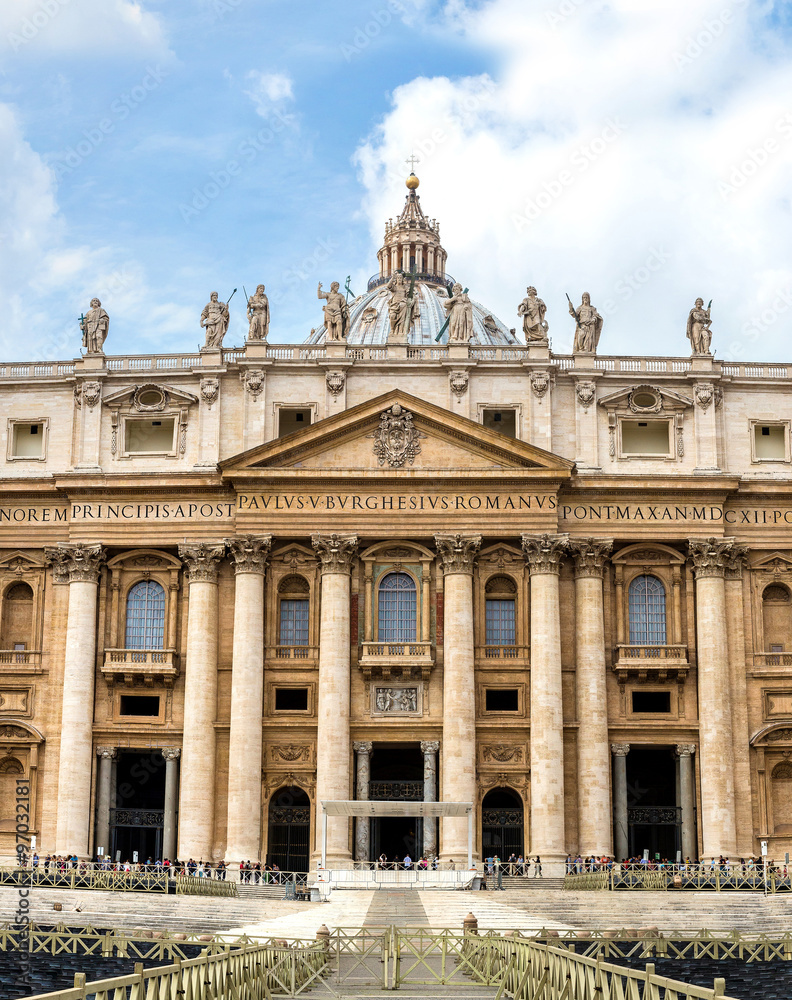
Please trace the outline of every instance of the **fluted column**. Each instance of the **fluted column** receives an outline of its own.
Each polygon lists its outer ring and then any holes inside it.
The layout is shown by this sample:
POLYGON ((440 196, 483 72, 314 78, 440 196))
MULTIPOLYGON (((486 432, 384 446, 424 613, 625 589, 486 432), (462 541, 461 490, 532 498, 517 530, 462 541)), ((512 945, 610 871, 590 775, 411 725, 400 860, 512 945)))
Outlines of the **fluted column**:
POLYGON ((724 573, 726 563, 734 547, 733 539, 710 539, 689 541, 690 554, 695 568, 696 586, 697 658, 699 694, 699 751, 700 755, 702 851, 703 857, 734 856, 736 849, 736 833, 734 791, 734 763, 724 573))
POLYGON ((94 852, 95 855, 101 847, 105 856, 110 854, 110 822, 112 767, 112 762, 117 756, 116 748, 112 746, 100 746, 95 749, 98 757, 97 792, 96 797, 97 804, 96 809, 97 814, 95 831, 94 852))
POLYGON ((615 859, 620 862, 626 859, 629 851, 626 758, 630 749, 630 745, 625 743, 611 744, 611 751, 614 757, 613 808, 615 838, 615 859))
POLYGON ((62 698, 60 752, 58 770, 57 817, 55 852, 62 855, 75 854, 84 858, 88 856, 91 819, 91 794, 93 751, 94 683, 96 664, 97 599, 100 568, 105 558, 105 550, 100 544, 88 545, 63 545, 45 551, 46 559, 52 564, 55 583, 69 583, 69 596, 65 643, 62 698))
MULTIPOLYGON (((424 760, 424 794, 423 798, 425 802, 437 802, 437 756, 440 746, 439 741, 421 741, 420 746, 424 760)), ((433 817, 425 817, 423 821, 423 854, 430 859, 437 854, 436 824, 437 820, 433 817)))
POLYGON ((218 568, 226 547, 218 542, 179 545, 179 554, 189 570, 189 602, 186 649, 183 740, 180 791, 178 853, 180 860, 212 858, 215 792, 216 750, 215 730, 217 691, 218 601, 218 568))
POLYGON ((737 835, 736 850, 740 856, 752 855, 754 849, 750 755, 751 755, 746 668, 745 605, 743 593, 743 569, 747 555, 747 547, 736 544, 726 562, 725 573, 725 589, 727 616, 727 633, 730 667, 732 718, 732 735, 734 752, 735 818, 737 835))
MULTIPOLYGON (((443 762, 442 800, 476 803, 475 751, 476 745, 474 669, 474 638, 472 576, 476 554, 481 544, 481 535, 435 535, 435 540, 443 568, 444 591, 443 762)), ((468 823, 467 818, 443 818, 442 829, 442 854, 445 859, 457 859, 467 856, 468 840, 468 823)))
POLYGON ((271 544, 271 536, 246 535, 238 538, 226 539, 235 572, 235 594, 231 704, 230 717, 226 862, 233 862, 260 857, 261 805, 262 729, 264 678, 264 577, 271 544))
MULTIPOLYGON (((320 623, 317 738, 317 791, 316 852, 320 853, 322 824, 319 809, 322 800, 349 800, 351 790, 349 721, 350 713, 350 574, 357 547, 357 536, 335 534, 321 535, 312 535, 312 544, 321 565, 321 614, 320 623)), ((346 817, 330 816, 327 820, 327 866, 350 861, 349 828, 346 817)))
POLYGON ((695 818, 695 782, 693 760, 695 749, 695 744, 680 744, 675 747, 679 761, 680 789, 680 802, 682 813, 681 842, 682 859, 697 860, 697 834, 695 818))
MULTIPOLYGON (((370 760, 374 744, 369 741, 363 741, 352 744, 356 755, 356 800, 369 800, 370 760)), ((355 861, 369 861, 369 837, 370 821, 369 817, 356 817, 355 861)))
POLYGON ((530 570, 531 640, 530 664, 531 846, 533 852, 550 862, 563 860, 566 855, 564 802, 564 747, 559 598, 559 577, 561 560, 569 545, 566 536, 544 534, 540 536, 522 535, 523 550, 530 570))
POLYGON ((160 750, 165 761, 164 827, 163 834, 163 849, 162 858, 172 860, 176 859, 177 832, 178 824, 177 814, 178 794, 178 760, 181 755, 181 749, 176 747, 166 747, 160 750))
POLYGON ((612 856, 613 846, 610 794, 610 756, 609 752, 603 596, 603 573, 604 563, 612 548, 613 540, 591 539, 570 540, 570 547, 575 563, 576 684, 578 729, 577 736, 578 764, 578 850, 585 856, 612 856))

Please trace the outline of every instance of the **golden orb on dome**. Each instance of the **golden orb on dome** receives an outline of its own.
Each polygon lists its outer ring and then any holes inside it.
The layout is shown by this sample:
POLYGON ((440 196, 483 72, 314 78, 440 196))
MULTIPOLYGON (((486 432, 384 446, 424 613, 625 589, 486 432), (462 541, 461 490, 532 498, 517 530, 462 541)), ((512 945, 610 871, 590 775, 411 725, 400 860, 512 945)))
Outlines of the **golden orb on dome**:
POLYGON ((418 188, 420 182, 418 177, 412 171, 405 183, 407 188, 411 190, 418 188))

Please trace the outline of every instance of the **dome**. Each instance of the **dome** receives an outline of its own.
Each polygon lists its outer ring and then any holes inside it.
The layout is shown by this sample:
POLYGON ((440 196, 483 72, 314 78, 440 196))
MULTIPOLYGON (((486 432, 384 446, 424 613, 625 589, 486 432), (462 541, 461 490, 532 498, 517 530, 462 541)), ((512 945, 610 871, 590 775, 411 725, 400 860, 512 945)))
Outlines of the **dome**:
MULTIPOLYGON (((388 306, 390 294, 383 283, 350 301, 350 327, 346 342, 350 345, 363 344, 387 344, 390 329, 388 306)), ((447 319, 442 300, 449 295, 445 286, 425 281, 416 281, 416 290, 419 306, 419 317, 410 329, 407 342, 412 345, 433 345, 438 334, 447 319)), ((521 343, 513 333, 483 305, 471 299, 473 307, 474 344, 507 346, 521 343)), ((317 344, 323 342, 326 329, 322 326, 312 332, 306 343, 317 344)), ((447 342, 447 330, 439 343, 447 342)))

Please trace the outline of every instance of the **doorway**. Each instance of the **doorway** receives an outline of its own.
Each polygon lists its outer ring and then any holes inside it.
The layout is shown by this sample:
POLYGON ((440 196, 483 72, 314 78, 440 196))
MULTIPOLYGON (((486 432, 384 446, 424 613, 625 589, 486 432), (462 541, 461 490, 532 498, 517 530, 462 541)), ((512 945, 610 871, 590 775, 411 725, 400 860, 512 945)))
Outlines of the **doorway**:
POLYGON ((298 872, 309 872, 310 801, 305 791, 295 786, 287 786, 276 790, 270 798, 268 814, 268 848, 266 862, 271 865, 276 864, 281 871, 298 872))
POLYGON ((516 791, 505 787, 497 787, 490 790, 484 798, 482 804, 482 856, 486 858, 496 855, 502 860, 506 860, 513 854, 520 857, 524 851, 524 814, 522 800, 516 791))
POLYGON ((116 784, 115 807, 110 809, 110 829, 111 859, 116 860, 143 863, 161 861, 164 822, 165 778, 165 760, 160 749, 119 750, 116 762, 116 784))
MULTIPOLYGON (((369 799, 383 801, 422 801, 424 795, 423 772, 423 757, 419 745, 413 743, 399 744, 394 743, 380 744, 374 743, 370 765, 369 799)), ((423 820, 419 817, 376 817, 370 820, 370 860, 374 861, 384 854, 390 863, 397 859, 400 863, 408 853, 413 860, 421 857, 423 850, 423 820)), ((433 818, 425 822, 437 822, 433 818)))
POLYGON ((677 798, 676 761, 673 747, 638 747, 633 744, 626 759, 628 802, 628 836, 629 852, 631 856, 640 856, 648 850, 650 860, 661 859, 675 860, 677 851, 681 849, 681 810, 677 798))

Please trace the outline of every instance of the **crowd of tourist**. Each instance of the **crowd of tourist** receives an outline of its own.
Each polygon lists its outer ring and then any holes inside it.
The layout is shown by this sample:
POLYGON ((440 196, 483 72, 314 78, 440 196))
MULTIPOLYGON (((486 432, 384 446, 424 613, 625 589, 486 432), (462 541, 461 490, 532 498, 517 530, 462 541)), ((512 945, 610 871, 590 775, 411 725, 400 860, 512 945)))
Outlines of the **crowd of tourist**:
MULTIPOLYGON (((644 856, 633 856, 617 862, 610 858, 593 856, 585 857, 568 855, 566 861, 566 874, 583 874, 589 872, 609 872, 615 869, 622 872, 670 872, 674 874, 687 874, 701 876, 720 874, 729 876, 762 877, 765 871, 765 866, 761 858, 751 857, 734 860, 722 856, 694 861, 687 857, 680 863, 665 858, 655 859, 644 856)), ((785 876, 789 875, 787 863, 768 860, 766 867, 767 873, 785 876)))

